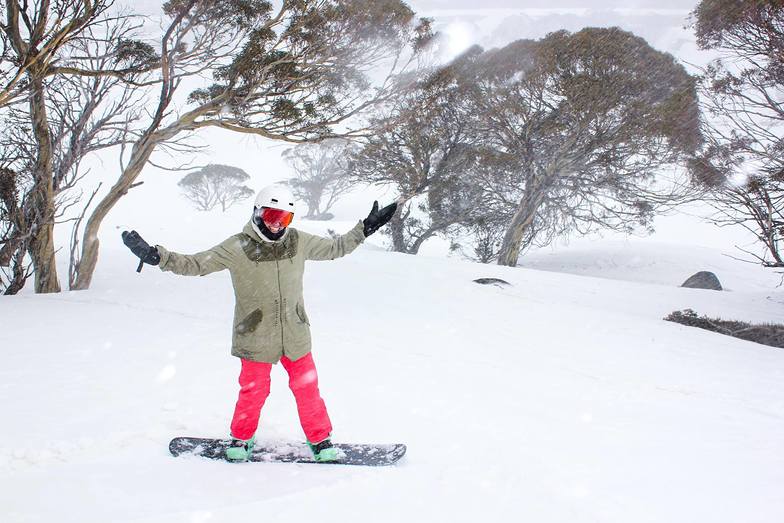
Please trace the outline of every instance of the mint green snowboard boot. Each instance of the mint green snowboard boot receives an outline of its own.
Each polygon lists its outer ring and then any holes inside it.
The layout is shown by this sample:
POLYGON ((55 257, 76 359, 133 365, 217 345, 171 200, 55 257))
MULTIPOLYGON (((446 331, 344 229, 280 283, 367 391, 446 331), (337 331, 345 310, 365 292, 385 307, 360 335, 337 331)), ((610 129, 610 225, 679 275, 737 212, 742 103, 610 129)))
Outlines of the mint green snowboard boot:
POLYGON ((255 444, 255 435, 250 438, 251 439, 245 440, 237 439, 232 437, 232 443, 226 450, 226 458, 231 461, 237 461, 239 462, 248 460, 255 444))
POLYGON ((308 441, 307 443, 314 456, 314 459, 318 462, 323 462, 336 461, 339 457, 338 449, 333 446, 329 438, 315 444, 308 441))

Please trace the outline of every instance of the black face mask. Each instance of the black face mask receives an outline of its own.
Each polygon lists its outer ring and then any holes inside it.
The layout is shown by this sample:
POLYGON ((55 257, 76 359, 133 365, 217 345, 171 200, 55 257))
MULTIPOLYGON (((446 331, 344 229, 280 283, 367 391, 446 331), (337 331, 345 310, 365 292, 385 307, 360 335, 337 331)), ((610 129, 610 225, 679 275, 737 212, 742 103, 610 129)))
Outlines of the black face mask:
POLYGON ((272 233, 267 227, 261 219, 254 213, 253 221, 261 232, 266 238, 270 240, 275 241, 279 240, 286 233, 286 228, 281 229, 278 233, 272 233))

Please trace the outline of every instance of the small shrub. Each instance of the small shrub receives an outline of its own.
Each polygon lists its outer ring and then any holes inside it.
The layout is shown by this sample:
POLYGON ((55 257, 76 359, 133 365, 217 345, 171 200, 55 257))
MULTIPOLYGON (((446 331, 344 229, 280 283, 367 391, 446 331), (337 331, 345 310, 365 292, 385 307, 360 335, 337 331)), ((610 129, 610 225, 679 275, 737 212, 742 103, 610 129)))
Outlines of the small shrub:
POLYGON ((675 311, 663 319, 688 326, 696 327, 715 332, 762 344, 780 348, 784 348, 784 325, 778 324, 751 324, 741 321, 725 320, 703 316, 698 316, 696 312, 690 309, 686 309, 682 311, 675 311))

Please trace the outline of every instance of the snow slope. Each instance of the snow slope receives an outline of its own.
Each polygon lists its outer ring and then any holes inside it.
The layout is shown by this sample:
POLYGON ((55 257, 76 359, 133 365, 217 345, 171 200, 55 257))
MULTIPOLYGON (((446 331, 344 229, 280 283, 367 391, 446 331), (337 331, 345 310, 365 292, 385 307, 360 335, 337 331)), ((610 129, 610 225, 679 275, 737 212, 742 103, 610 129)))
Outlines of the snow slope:
MULTIPOLYGON (((633 264, 619 265, 611 279, 567 273, 606 259, 613 252, 595 243, 594 250, 539 270, 480 265, 450 259, 392 254, 366 244, 348 257, 332 262, 309 262, 306 275, 306 296, 323 394, 331 411, 336 440, 354 442, 406 442, 410 451, 397 467, 375 469, 283 464, 233 464, 169 457, 166 444, 173 435, 226 436, 237 389, 238 360, 228 355, 233 301, 228 273, 199 278, 176 277, 148 267, 137 276, 134 260, 109 230, 104 241, 102 263, 91 291, 0 298, 0 345, 4 357, 0 375, 0 522, 357 522, 374 521, 691 522, 774 523, 784 519, 784 351, 661 321, 668 312, 689 307, 706 314, 756 321, 781 321, 784 294, 758 280, 748 281, 745 263, 723 267, 733 289, 724 293, 679 288, 689 250, 649 249, 642 256, 670 272, 674 285, 651 280, 633 264), (471 280, 487 276, 507 279, 510 287, 480 286, 471 280)), ((302 438, 283 369, 275 367, 272 393, 262 415, 261 440, 296 440, 302 438)), ((215 230, 199 241, 194 233, 176 241, 181 222, 147 233, 174 250, 189 251, 209 245, 215 230)), ((343 232, 353 224, 347 221, 328 225, 343 232)), ((304 223, 302 228, 318 232, 326 225, 304 223)))

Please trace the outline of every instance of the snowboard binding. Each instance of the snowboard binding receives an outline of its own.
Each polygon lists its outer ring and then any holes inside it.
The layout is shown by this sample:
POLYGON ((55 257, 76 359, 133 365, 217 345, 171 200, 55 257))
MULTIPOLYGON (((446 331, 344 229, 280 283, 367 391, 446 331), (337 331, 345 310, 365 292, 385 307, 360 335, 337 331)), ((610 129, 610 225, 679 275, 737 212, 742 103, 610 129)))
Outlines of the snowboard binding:
POLYGON ((244 440, 233 438, 231 444, 225 451, 227 460, 238 462, 248 461, 249 458, 252 453, 255 442, 255 435, 248 440, 244 440))
POLYGON ((316 444, 314 444, 307 442, 310 449, 313 454, 315 460, 319 462, 336 461, 339 457, 338 449, 334 447, 329 438, 316 444))

